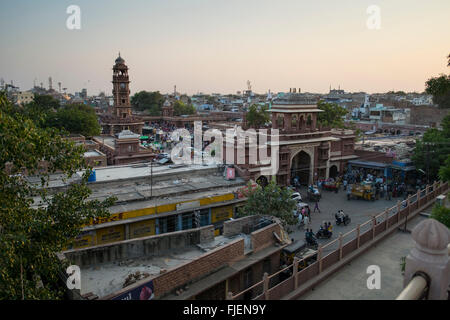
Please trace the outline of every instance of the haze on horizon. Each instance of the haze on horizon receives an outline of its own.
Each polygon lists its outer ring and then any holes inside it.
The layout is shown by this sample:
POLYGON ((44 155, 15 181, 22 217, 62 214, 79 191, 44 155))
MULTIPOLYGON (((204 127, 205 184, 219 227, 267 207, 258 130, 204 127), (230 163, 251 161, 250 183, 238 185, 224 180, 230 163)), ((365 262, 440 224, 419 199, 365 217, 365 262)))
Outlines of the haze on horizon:
POLYGON ((247 80, 251 81, 253 91, 258 93, 286 91, 293 87, 301 88, 302 92, 327 93, 330 86, 352 92, 423 91, 426 80, 441 73, 448 73, 446 56, 450 53, 450 1, 362 0, 321 1, 265 0, 141 0, 123 1, 109 0, 11 1, 1 0, 0 33, 2 41, 0 56, 0 77, 26 90, 32 88, 34 79, 48 87, 48 76, 53 77, 53 88, 59 82, 71 92, 87 88, 88 94, 111 93, 112 67, 119 51, 129 67, 132 93, 142 90, 172 92, 174 84, 181 93, 232 93, 246 89, 247 80), (78 5, 81 9, 81 30, 69 30, 66 26, 67 15, 66 10, 69 5, 78 5), (381 30, 370 30, 366 24, 370 15, 366 12, 369 5, 377 5, 381 10, 381 30))

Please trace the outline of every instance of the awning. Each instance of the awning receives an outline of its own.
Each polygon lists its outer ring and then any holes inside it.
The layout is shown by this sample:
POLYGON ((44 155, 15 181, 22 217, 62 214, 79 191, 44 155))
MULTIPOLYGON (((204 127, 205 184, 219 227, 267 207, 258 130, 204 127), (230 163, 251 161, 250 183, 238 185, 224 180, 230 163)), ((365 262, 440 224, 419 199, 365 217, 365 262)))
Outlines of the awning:
POLYGON ((409 171, 413 171, 417 169, 415 168, 417 167, 413 166, 404 167, 396 165, 391 165, 391 168, 397 170, 408 172, 409 171))
POLYGON ((354 166, 362 167, 367 168, 384 169, 387 167, 389 167, 389 165, 385 163, 374 162, 358 160, 352 160, 347 162, 349 163, 347 164, 354 166))

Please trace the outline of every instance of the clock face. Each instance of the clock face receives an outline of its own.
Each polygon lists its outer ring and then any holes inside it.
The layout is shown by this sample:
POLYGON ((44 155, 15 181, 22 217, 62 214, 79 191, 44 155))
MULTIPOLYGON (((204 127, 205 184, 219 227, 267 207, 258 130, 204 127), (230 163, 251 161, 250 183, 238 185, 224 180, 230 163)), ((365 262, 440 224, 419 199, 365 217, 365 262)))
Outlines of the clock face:
POLYGON ((125 83, 121 83, 120 86, 121 89, 125 89, 125 83))

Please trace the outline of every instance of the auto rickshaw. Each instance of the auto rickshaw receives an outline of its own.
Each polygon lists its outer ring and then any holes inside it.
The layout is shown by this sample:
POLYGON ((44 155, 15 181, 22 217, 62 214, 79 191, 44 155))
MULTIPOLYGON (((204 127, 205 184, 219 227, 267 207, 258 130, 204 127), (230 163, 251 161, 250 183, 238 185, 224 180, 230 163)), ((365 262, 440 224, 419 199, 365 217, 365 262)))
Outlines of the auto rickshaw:
POLYGON ((316 261, 317 257, 317 251, 312 249, 308 248, 303 240, 299 240, 292 243, 284 248, 281 253, 282 265, 286 266, 291 265, 294 261, 294 257, 300 258, 299 265, 299 271, 305 268, 316 261))
POLYGON ((361 199, 373 201, 375 200, 375 189, 372 183, 364 182, 360 184, 354 184, 352 188, 351 194, 351 198, 361 199))

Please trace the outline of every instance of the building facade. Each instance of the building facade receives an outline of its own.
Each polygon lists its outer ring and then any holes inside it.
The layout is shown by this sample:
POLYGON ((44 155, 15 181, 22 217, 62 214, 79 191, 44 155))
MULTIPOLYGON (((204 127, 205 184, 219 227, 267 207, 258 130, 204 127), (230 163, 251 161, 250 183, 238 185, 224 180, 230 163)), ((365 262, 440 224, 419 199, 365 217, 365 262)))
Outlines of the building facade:
MULTIPOLYGON (((324 112, 318 108, 315 100, 296 100, 288 98, 275 100, 270 110, 272 118, 272 126, 267 135, 267 147, 269 156, 276 150, 272 138, 277 129, 279 133, 278 160, 278 171, 276 175, 277 184, 286 185, 292 184, 294 178, 298 178, 302 185, 308 185, 322 179, 334 177, 343 172, 346 162, 357 157, 354 153, 354 141, 355 137, 352 130, 334 130, 318 126, 318 113, 324 112)), ((246 163, 236 165, 237 170, 240 175, 254 180, 263 185, 269 181, 270 177, 261 173, 261 169, 266 168, 261 163, 261 159, 258 158, 258 164, 249 164, 248 159, 251 152, 251 144, 246 142, 245 150, 246 154, 246 163)), ((235 144, 236 155, 239 146, 235 144)))

